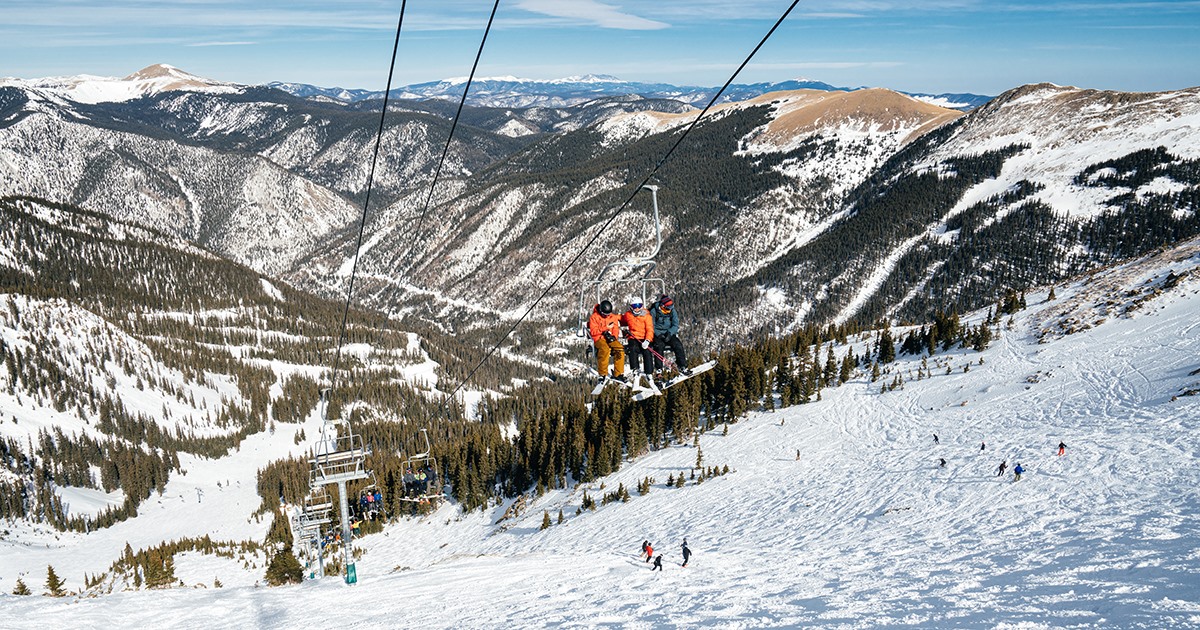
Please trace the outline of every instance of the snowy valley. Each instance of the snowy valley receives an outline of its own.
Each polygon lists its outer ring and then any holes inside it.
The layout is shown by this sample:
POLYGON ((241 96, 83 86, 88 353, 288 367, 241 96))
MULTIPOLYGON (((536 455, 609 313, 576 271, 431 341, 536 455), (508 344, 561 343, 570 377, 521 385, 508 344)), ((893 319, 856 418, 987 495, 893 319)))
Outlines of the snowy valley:
MULTIPOLYGON (((986 350, 955 349, 930 356, 901 354, 876 381, 863 369, 808 404, 749 414, 733 423, 711 423, 694 442, 671 443, 628 462, 609 476, 532 496, 520 516, 502 519, 511 502, 465 513, 451 501, 426 516, 401 519, 359 540, 358 584, 346 587, 337 576, 274 589, 262 585, 263 558, 250 553, 235 560, 186 552, 175 557, 176 589, 97 594, 97 589, 64 598, 0 596, 7 627, 41 627, 47 618, 70 618, 72 626, 271 627, 323 622, 360 627, 547 627, 1010 627, 1177 628, 1200 626, 1200 362, 1200 241, 1193 240, 1062 285, 1026 294, 1027 307, 994 323, 995 337, 986 350), (597 498, 621 485, 632 493, 630 499, 581 510, 584 493, 597 498), (661 574, 637 557, 643 538, 667 557, 661 574), (678 566, 684 538, 695 554, 687 568, 678 566), (653 479, 645 496, 632 490, 645 478, 653 479), (667 477, 688 476, 682 487, 667 486, 667 477), (1010 471, 1019 462, 1026 474, 1015 482, 1010 471), (1001 460, 1011 469, 1003 478, 995 473, 1001 460)), ((17 576, 38 593, 51 564, 72 590, 110 565, 127 539, 136 546, 210 531, 228 539, 263 536, 267 522, 254 520, 253 470, 268 458, 303 449, 281 431, 249 439, 225 458, 191 460, 134 519, 92 534, 56 533, 41 526, 6 521, 0 565, 0 589, 10 592, 17 576)), ((30 423, 53 421, 49 411, 13 410, 11 398, 0 397, 5 416, 21 414, 21 424, 4 423, 4 435, 28 432, 30 423)), ((877 333, 864 331, 833 350, 865 352, 877 333)), ((973 325, 987 315, 979 311, 963 319, 973 325)), ((312 434, 312 416, 299 426, 312 434)))

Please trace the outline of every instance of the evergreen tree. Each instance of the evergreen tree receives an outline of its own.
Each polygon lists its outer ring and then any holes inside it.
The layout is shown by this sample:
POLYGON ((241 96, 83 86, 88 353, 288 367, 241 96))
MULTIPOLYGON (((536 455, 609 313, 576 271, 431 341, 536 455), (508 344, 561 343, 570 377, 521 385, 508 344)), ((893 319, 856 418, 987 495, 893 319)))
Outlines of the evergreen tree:
POLYGON ((277 586, 289 583, 300 583, 303 579, 303 569, 289 546, 284 548, 275 554, 266 571, 266 581, 272 586, 277 586))
POLYGON ((52 566, 48 565, 47 577, 45 587, 48 595, 54 597, 64 597, 66 593, 63 587, 64 582, 56 573, 52 566))
POLYGON ((16 583, 15 587, 12 593, 14 595, 20 596, 24 596, 31 595, 31 591, 29 590, 27 586, 20 577, 18 577, 16 583))
POLYGON ((551 527, 552 523, 548 510, 544 510, 543 518, 542 523, 540 529, 545 530, 551 527))

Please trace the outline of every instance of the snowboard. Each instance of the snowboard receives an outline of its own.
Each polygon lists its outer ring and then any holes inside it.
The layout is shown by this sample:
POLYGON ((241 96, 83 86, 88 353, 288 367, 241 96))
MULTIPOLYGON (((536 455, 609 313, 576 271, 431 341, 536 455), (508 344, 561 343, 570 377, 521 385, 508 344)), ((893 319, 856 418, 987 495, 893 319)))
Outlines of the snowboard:
POLYGON ((637 401, 643 400, 651 396, 660 394, 671 387, 714 368, 716 364, 716 360, 712 360, 692 368, 690 376, 681 373, 658 386, 658 392, 641 392, 633 396, 633 399, 637 401))

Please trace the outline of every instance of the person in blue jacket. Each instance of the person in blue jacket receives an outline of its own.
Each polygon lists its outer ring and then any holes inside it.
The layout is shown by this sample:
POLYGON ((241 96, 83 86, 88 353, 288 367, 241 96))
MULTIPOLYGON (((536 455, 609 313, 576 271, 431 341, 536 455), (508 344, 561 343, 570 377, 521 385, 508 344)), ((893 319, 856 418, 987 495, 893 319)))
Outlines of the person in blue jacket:
POLYGON ((688 367, 685 349, 678 338, 679 326, 679 318, 673 307, 673 299, 668 295, 662 294, 652 309, 654 325, 654 334, 652 347, 657 355, 654 362, 656 370, 661 370, 663 366, 662 357, 668 348, 674 353, 675 363, 683 375, 690 376, 692 371, 688 367))
POLYGON ((1024 470, 1020 463, 1017 463, 1013 470, 1015 476, 1013 481, 1019 481, 1024 470))

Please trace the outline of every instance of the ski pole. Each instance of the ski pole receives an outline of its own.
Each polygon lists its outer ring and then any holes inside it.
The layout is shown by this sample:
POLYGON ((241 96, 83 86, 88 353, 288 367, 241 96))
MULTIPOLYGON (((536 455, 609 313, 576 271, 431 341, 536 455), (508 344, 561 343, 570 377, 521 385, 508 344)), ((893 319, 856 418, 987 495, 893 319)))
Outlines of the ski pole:
POLYGON ((646 348, 659 360, 670 366, 677 371, 681 371, 679 367, 672 361, 666 358, 662 355, 657 352, 652 346, 646 348))

